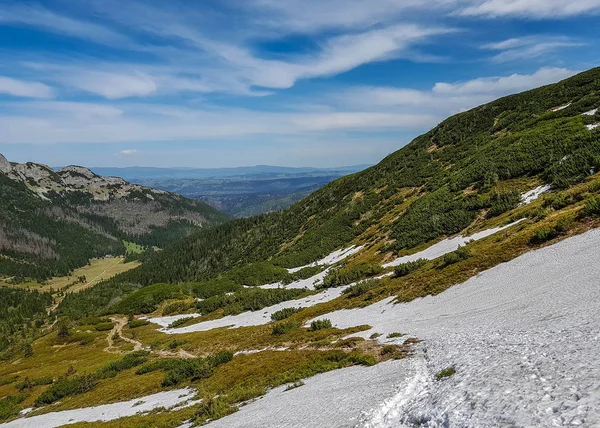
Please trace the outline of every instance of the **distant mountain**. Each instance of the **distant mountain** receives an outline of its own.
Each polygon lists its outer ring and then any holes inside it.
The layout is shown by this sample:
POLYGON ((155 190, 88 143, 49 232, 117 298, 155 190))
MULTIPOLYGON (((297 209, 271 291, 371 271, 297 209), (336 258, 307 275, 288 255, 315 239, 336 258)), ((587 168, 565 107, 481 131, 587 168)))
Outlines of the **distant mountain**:
POLYGON ((103 256, 107 254, 122 254, 126 251, 122 240, 134 242, 143 246, 154 246, 163 247, 203 226, 210 226, 226 221, 228 217, 202 202, 185 198, 177 194, 129 183, 121 178, 100 176, 85 167, 69 166, 56 171, 45 165, 34 163, 11 163, 0 154, 0 275, 43 278, 65 273, 88 262, 90 258, 103 256))
POLYGON ((195 178, 134 178, 133 181, 139 184, 178 193, 189 198, 199 199, 224 212, 235 217, 246 217, 263 213, 284 209, 306 197, 314 191, 343 176, 349 175, 362 166, 356 166, 329 170, 313 170, 309 172, 279 173, 275 172, 199 179, 195 178))
POLYGON ((305 167, 287 167, 277 166, 260 165, 254 166, 228 168, 167 168, 145 167, 126 167, 122 168, 104 167, 91 167, 91 170, 100 175, 107 176, 117 176, 133 182, 137 179, 200 179, 230 177, 247 176, 255 176, 292 175, 319 172, 334 172, 340 176, 360 171, 371 165, 361 165, 338 167, 325 168, 305 167))

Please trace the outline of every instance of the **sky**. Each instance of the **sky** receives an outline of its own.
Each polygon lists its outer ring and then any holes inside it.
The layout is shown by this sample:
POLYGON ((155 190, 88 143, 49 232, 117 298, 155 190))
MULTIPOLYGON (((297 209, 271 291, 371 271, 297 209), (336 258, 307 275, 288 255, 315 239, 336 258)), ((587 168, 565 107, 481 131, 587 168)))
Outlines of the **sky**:
POLYGON ((600 65, 600 0, 162 0, 11 0, 0 0, 0 150, 10 161, 34 161, 50 165, 194 167, 229 167, 261 164, 322 167, 375 163, 449 116, 503 96, 551 83, 600 65))

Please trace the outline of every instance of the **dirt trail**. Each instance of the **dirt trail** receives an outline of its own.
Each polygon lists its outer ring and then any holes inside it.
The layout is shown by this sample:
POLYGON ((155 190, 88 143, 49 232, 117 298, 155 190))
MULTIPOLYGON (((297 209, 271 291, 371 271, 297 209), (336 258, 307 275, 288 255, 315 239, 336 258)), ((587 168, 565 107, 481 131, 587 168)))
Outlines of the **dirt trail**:
MULTIPOLYGON (((112 330, 108 332, 106 340, 107 340, 108 346, 104 350, 105 352, 117 354, 126 354, 144 349, 143 343, 138 340, 126 337, 122 334, 122 330, 128 323, 128 319, 125 317, 110 317, 111 321, 115 324, 112 330), (124 351, 115 346, 113 336, 118 335, 123 340, 134 345, 134 349, 131 351, 124 351)), ((174 358, 172 357, 187 359, 197 358, 197 356, 182 349, 176 352, 163 350, 152 350, 151 353, 166 358, 174 358)))
POLYGON ((111 321, 115 324, 112 330, 108 332, 107 339, 108 346, 104 350, 105 352, 114 353, 127 353, 114 346, 114 341, 113 337, 117 335, 123 340, 134 345, 133 352, 143 350, 143 344, 139 341, 135 339, 128 338, 122 335, 122 331, 124 327, 128 322, 128 319, 125 317, 110 317, 111 321))

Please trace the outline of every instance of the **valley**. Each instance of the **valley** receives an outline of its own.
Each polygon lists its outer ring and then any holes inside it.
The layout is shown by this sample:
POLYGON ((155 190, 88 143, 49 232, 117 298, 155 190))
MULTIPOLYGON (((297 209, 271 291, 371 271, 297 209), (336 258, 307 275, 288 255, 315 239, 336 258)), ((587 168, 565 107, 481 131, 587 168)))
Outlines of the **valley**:
MULTIPOLYGON (((513 95, 453 116, 372 167, 335 180, 287 208, 247 218, 230 219, 204 205, 168 193, 160 204, 176 219, 186 219, 191 233, 170 232, 163 242, 127 232, 151 227, 145 222, 163 216, 163 209, 141 198, 159 201, 164 192, 122 183, 106 204, 95 199, 110 187, 101 185, 84 204, 73 205, 71 190, 54 190, 71 203, 60 208, 90 219, 87 229, 113 242, 120 252, 96 251, 127 258, 94 258, 89 266, 65 269, 70 276, 49 275, 0 288, 0 331, 3 337, 0 368, 0 426, 186 427, 200 425, 219 427, 397 427, 596 426, 600 424, 598 384, 598 277, 600 232, 600 130, 589 128, 600 119, 590 111, 600 105, 600 69, 596 68, 552 85, 513 95), (51 284, 59 286, 84 275, 86 280, 65 290, 63 296, 49 294, 51 284), (148 215, 130 225, 123 217, 131 203, 148 215), (113 223, 88 214, 110 213, 113 223)), ((8 237, 16 224, 10 222, 24 200, 45 214, 53 197, 46 182, 14 184, 11 173, 22 168, 11 164, 0 177, 1 190, 19 195, 3 220, 8 237)), ((33 266, 45 251, 24 251, 15 238, 3 257, 33 266)), ((48 237, 42 249, 60 251, 48 237)), ((33 231, 21 234, 33 240, 33 231)))

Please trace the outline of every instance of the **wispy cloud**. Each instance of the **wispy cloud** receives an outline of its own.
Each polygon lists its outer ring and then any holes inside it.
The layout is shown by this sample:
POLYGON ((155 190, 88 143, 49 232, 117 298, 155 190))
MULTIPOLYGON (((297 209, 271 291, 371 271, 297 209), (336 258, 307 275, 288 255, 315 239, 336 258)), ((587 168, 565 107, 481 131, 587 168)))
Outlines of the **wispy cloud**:
POLYGON ((0 5, 0 23, 7 25, 25 26, 33 27, 54 33, 72 37, 80 38, 94 43, 107 44, 112 46, 116 46, 120 45, 125 47, 131 43, 130 39, 122 34, 105 26, 86 20, 51 11, 41 6, 35 4, 22 2, 13 2, 0 5))
POLYGON ((460 10, 460 14, 467 16, 499 17, 512 16, 527 18, 544 19, 549 18, 553 19, 562 17, 573 16, 592 13, 596 14, 600 12, 600 1, 596 0, 579 0, 575 1, 553 0, 475 0, 470 2, 472 4, 460 10))
POLYGON ((485 44, 482 48, 487 50, 498 51, 500 52, 492 57, 492 61, 499 63, 520 60, 526 60, 539 57, 562 48, 586 46, 586 44, 566 36, 539 36, 537 35, 518 38, 513 38, 499 42, 485 44))
POLYGON ((194 108, 160 104, 120 103, 118 108, 102 104, 51 102, 14 102, 10 104, 11 115, 0 117, 0 141, 7 143, 112 143, 176 141, 213 141, 217 139, 246 138, 253 136, 268 136, 280 138, 294 136, 306 136, 329 132, 405 131, 426 129, 434 125, 449 114, 469 108, 503 95, 558 81, 575 73, 571 70, 546 68, 529 75, 516 74, 504 77, 483 78, 457 83, 436 83, 430 91, 418 91, 404 88, 382 87, 359 87, 339 93, 325 94, 317 107, 309 105, 292 110, 283 106, 279 111, 261 111, 237 108, 210 108, 206 106, 194 108), (74 113, 80 110, 77 120, 73 120, 74 113))
POLYGON ((543 68, 532 74, 514 74, 509 76, 499 77, 479 78, 457 83, 438 82, 428 91, 423 91, 403 88, 387 87, 364 87, 349 89, 334 97, 339 105, 352 106, 359 108, 384 109, 388 110, 422 112, 427 111, 433 114, 437 114, 441 117, 480 105, 502 96, 531 89, 539 86, 556 82, 574 75, 577 71, 561 68, 543 68))
POLYGON ((36 98, 52 98, 54 93, 52 88, 42 83, 19 80, 13 78, 0 76, 0 93, 17 97, 36 98))

